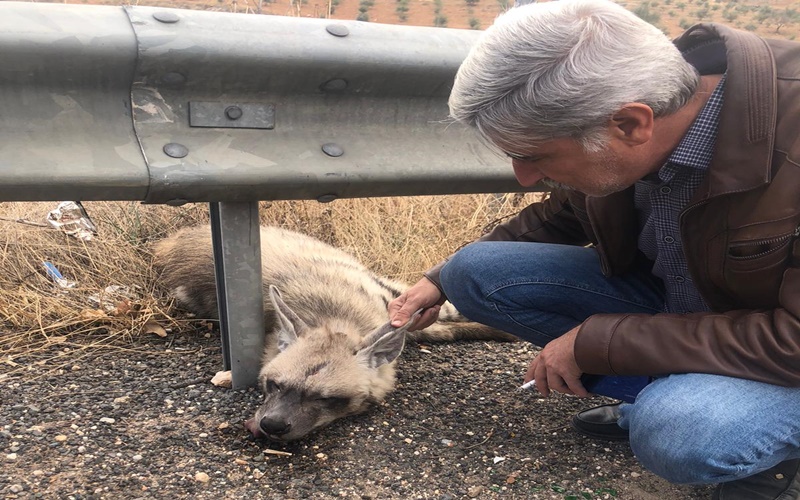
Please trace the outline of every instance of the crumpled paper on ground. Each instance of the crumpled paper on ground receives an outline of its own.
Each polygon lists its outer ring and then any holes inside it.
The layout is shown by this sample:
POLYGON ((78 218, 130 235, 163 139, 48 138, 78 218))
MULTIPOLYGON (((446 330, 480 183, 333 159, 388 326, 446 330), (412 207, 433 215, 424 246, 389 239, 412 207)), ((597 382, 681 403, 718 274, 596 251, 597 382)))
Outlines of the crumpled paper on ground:
POLYGON ((97 232, 96 227, 79 201, 64 201, 59 204, 56 209, 49 212, 46 219, 53 227, 60 230, 66 234, 85 241, 91 240, 97 232))

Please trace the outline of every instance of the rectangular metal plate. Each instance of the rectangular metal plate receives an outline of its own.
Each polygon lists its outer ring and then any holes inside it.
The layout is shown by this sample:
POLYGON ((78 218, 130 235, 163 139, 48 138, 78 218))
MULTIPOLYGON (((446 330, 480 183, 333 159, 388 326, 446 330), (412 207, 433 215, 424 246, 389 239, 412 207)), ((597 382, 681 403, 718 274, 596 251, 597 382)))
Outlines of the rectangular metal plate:
POLYGON ((191 127, 234 128, 263 129, 274 129, 275 123, 275 108, 274 104, 250 103, 234 103, 199 101, 189 101, 189 119, 191 127))

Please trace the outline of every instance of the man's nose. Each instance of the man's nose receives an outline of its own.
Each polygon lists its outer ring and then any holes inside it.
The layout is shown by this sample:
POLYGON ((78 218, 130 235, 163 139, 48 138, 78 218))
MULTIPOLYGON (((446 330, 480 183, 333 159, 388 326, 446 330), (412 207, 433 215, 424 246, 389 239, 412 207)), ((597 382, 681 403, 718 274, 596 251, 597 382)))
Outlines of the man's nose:
POLYGON ((525 161, 516 159, 512 159, 512 165, 515 175, 520 185, 524 187, 529 187, 533 186, 546 177, 539 170, 534 167, 532 162, 525 161))

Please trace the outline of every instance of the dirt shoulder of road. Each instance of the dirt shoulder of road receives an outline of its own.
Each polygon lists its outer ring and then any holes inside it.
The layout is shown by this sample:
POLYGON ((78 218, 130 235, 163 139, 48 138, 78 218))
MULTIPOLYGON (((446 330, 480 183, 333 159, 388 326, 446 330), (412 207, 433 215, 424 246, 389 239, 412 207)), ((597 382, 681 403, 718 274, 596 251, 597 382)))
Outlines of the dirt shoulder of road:
POLYGON ((36 361, 71 355, 62 344, 30 358, 14 358, 28 370, 0 371, 2 402, 0 409, 0 493, 5 498, 344 498, 377 499, 393 498, 446 499, 466 498, 679 500, 709 498, 711 489, 671 485, 641 468, 626 443, 596 441, 577 435, 567 424, 574 412, 606 401, 599 398, 588 400, 557 396, 546 399, 515 391, 533 351, 529 345, 479 342, 432 345, 409 344, 400 361, 397 388, 384 403, 363 414, 337 422, 298 443, 286 444, 252 440, 242 426, 261 399, 255 390, 226 390, 207 383, 220 368, 219 338, 200 331, 169 338, 142 338, 123 348, 99 350, 73 349, 74 359, 59 373, 36 361))

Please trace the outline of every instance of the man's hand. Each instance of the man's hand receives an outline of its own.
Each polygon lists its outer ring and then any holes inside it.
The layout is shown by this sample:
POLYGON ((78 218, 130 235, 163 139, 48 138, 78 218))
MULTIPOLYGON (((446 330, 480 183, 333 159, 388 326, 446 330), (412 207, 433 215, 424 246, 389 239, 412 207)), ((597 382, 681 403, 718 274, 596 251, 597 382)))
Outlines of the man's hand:
POLYGON ((535 379, 536 389, 545 397, 549 396, 551 390, 561 393, 585 397, 590 395, 579 380, 582 373, 575 360, 574 349, 575 341, 579 327, 576 327, 560 337, 549 342, 539 354, 532 361, 525 375, 524 382, 535 379))
POLYGON ((429 279, 423 278, 404 293, 389 303, 388 309, 391 325, 395 327, 400 327, 407 323, 418 309, 425 309, 408 331, 421 330, 431 325, 437 320, 440 309, 440 305, 443 301, 441 292, 429 279))

